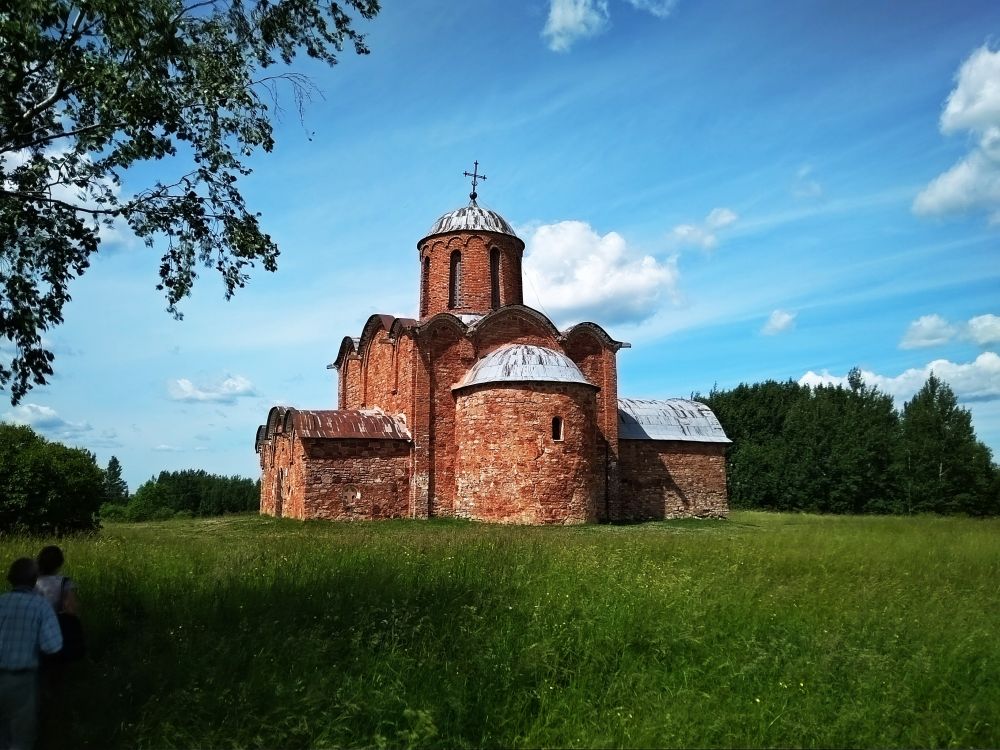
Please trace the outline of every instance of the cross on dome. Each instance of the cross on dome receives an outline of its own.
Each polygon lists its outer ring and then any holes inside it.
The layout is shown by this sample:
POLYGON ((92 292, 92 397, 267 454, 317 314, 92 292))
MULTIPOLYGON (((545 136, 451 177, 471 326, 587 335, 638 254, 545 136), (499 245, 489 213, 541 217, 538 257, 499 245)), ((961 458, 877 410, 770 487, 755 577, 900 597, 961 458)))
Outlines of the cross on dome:
POLYGON ((485 174, 478 174, 478 161, 474 161, 474 171, 471 173, 467 171, 464 172, 464 176, 472 177, 472 191, 470 194, 471 203, 475 206, 478 195, 476 188, 478 180, 483 180, 484 182, 487 178, 485 174))

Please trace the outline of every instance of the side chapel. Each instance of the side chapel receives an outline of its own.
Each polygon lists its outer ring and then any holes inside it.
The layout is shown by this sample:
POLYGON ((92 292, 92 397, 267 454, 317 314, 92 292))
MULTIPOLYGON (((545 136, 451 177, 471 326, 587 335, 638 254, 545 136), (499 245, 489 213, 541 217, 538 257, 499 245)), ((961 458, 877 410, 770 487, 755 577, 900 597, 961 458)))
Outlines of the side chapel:
POLYGON ((358 338, 344 337, 333 365, 338 374, 337 409, 318 411, 275 405, 257 431, 255 445, 262 471, 260 513, 302 519, 371 519, 452 516, 499 523, 550 524, 629 521, 728 514, 724 450, 730 441, 708 406, 686 399, 649 400, 618 398, 616 353, 630 345, 614 339, 596 322, 581 322, 560 332, 544 314, 523 304, 521 263, 525 245, 501 215, 477 204, 475 171, 470 204, 441 216, 417 245, 419 261, 419 318, 371 315, 358 338))

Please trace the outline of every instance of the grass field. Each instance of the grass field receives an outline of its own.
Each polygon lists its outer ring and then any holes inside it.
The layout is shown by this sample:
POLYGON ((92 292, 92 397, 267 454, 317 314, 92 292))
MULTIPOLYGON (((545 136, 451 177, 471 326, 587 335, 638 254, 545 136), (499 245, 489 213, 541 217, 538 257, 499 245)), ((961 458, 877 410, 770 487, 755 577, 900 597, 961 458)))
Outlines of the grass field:
MULTIPOLYGON (((661 747, 858 746, 903 747, 1000 746, 1000 522, 945 518, 827 517, 740 512, 727 521, 687 521, 616 527, 514 528, 452 522, 305 523, 254 517, 109 526, 97 537, 63 541, 69 574, 79 581, 91 650, 87 660, 73 669, 67 688, 67 727, 48 726, 44 747, 183 748, 385 746, 594 746, 661 747)), ((43 540, 5 539, 0 545, 6 559, 36 552, 43 540)))

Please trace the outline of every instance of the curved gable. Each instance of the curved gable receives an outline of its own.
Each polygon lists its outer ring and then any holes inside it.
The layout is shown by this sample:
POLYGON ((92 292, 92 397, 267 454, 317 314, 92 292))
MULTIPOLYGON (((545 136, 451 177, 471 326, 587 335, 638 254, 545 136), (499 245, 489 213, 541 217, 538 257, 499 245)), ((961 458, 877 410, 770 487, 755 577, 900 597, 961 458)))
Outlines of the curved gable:
POLYGON ((469 332, 481 354, 485 351, 504 344, 521 343, 559 348, 559 332, 549 318, 540 312, 524 305, 507 305, 491 312, 469 325, 469 332))
POLYGON ((384 314, 373 314, 367 320, 362 330, 361 335, 358 341, 357 350, 359 354, 363 357, 365 352, 373 337, 380 331, 385 331, 388 333, 396 320, 395 316, 384 314))
POLYGON ((348 356, 357 355, 359 339, 345 336, 341 343, 336 359, 330 366, 340 372, 348 356))
POLYGON ((602 326, 592 322, 580 322, 563 331, 560 336, 561 341, 569 342, 580 337, 589 337, 597 341, 602 348, 606 348, 616 352, 621 349, 631 347, 630 343, 618 341, 612 338, 602 326))
POLYGON ((270 440, 278 431, 280 426, 282 426, 285 415, 289 407, 275 406, 269 410, 267 419, 265 425, 266 427, 264 440, 270 440))

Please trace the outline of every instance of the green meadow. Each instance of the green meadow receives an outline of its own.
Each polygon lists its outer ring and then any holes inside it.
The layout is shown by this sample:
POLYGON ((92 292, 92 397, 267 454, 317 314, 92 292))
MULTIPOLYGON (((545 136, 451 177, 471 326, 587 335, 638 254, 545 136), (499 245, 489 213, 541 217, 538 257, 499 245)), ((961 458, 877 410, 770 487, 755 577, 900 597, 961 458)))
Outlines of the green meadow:
MULTIPOLYGON (((42 747, 146 748, 501 747, 1000 747, 1000 520, 822 516, 737 512, 727 521, 693 520, 626 526, 515 528, 455 522, 306 523, 250 516, 109 526, 95 536, 63 540, 68 572, 79 583, 90 652, 68 675, 60 720, 45 724, 42 747)), ((0 544, 6 559, 36 552, 45 539, 6 538, 0 544)))

